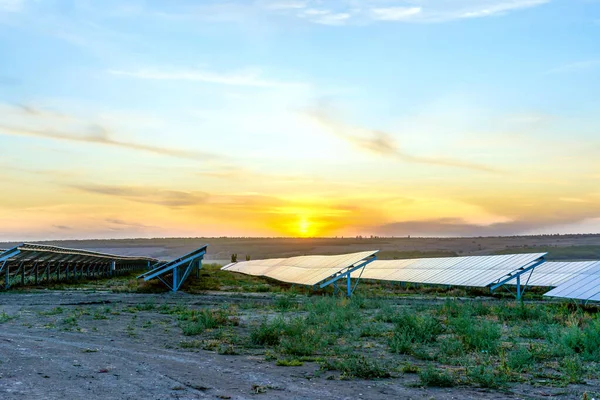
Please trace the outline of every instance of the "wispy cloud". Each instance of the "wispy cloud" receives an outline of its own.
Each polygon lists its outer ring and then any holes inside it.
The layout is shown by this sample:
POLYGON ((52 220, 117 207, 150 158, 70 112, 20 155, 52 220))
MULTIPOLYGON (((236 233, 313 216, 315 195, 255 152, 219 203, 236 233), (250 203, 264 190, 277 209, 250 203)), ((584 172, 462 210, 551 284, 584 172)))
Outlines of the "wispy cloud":
POLYGON ((272 80, 263 78, 260 70, 256 69, 248 69, 240 71, 228 73, 209 71, 198 69, 142 69, 134 71, 114 70, 107 71, 113 75, 129 77, 138 79, 155 80, 182 81, 206 83, 235 86, 266 87, 279 87, 300 85, 300 83, 272 80))
POLYGON ((360 24, 379 22, 420 22, 427 23, 442 22, 460 19, 499 16, 512 12, 542 5, 550 2, 550 0, 457 0, 453 1, 441 0, 423 0, 416 2, 376 0, 364 3, 350 0, 340 0, 325 2, 317 0, 302 2, 302 6, 283 8, 275 8, 275 11, 291 14, 317 24, 338 25, 344 25, 353 23, 360 24))
POLYGON ((118 218, 106 218, 105 221, 114 227, 111 227, 115 230, 120 230, 130 228, 139 228, 143 229, 150 228, 158 228, 155 226, 153 226, 139 223, 126 221, 118 218))
POLYGON ((195 159, 201 158, 212 159, 219 158, 215 154, 200 152, 191 150, 175 149, 150 145, 146 144, 123 141, 114 138, 116 132, 112 132, 107 128, 97 123, 84 121, 70 121, 74 118, 27 105, 15 106, 25 118, 23 125, 9 124, 4 122, 0 123, 0 135, 23 136, 91 144, 115 147, 175 157, 195 159), (50 121, 62 119, 76 123, 77 128, 73 128, 61 130, 56 128, 50 121), (32 128, 32 123, 37 124, 38 128, 32 128))
POLYGON ((132 201, 143 203, 160 205, 175 208, 197 205, 205 203, 210 195, 203 192, 191 192, 148 187, 123 186, 113 185, 75 184, 68 186, 74 189, 85 192, 122 198, 132 201))
POLYGON ((422 12, 422 7, 389 7, 387 8, 375 8, 370 11, 372 11, 373 19, 377 20, 386 21, 401 21, 406 20, 412 18, 416 16, 422 12))
POLYGON ((279 10, 296 9, 302 9, 306 7, 308 2, 304 1, 277 1, 279 2, 267 3, 266 7, 270 9, 279 10))
POLYGON ((496 169, 485 165, 470 162, 459 159, 421 156, 411 154, 403 150, 396 142, 391 134, 380 130, 376 130, 353 126, 341 122, 330 115, 324 107, 305 110, 305 115, 330 131, 339 137, 351 143, 358 148, 364 150, 377 154, 407 162, 460 168, 483 172, 501 172, 496 169))
POLYGON ((508 1, 499 1, 487 3, 482 1, 479 6, 474 6, 470 9, 464 12, 455 14, 456 17, 463 18, 477 18, 498 15, 503 15, 509 12, 541 5, 549 2, 551 0, 512 0, 508 1))
POLYGON ((565 73, 580 72, 592 70, 600 68, 600 59, 596 59, 594 60, 590 60, 575 62, 563 65, 553 69, 548 72, 555 73, 565 73))

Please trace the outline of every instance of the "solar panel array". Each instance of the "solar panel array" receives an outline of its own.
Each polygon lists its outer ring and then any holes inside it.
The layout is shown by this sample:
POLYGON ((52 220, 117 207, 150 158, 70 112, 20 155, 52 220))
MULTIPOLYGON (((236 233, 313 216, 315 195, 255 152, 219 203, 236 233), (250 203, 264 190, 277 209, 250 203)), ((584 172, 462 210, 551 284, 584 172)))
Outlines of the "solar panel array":
POLYGON ((69 280, 76 279, 112 276, 146 268, 157 261, 153 258, 129 256, 123 256, 93 251, 45 245, 23 243, 0 253, 0 286, 7 289, 14 285, 39 284, 44 282, 69 280))
POLYGON ((394 260, 378 260, 369 264, 362 274, 362 278, 377 280, 426 284, 433 284, 475 287, 486 287, 498 282, 503 278, 516 273, 521 269, 543 258, 546 253, 535 253, 531 254, 525 254, 482 256, 453 257, 394 260))
MULTIPOLYGON (((535 268, 528 282, 528 286, 540 286, 555 287, 569 280, 582 274, 587 275, 589 274, 589 270, 600 263, 599 261, 582 261, 578 262, 547 262, 535 268)), ((525 282, 528 278, 528 273, 523 278, 525 282)))
POLYGON ((585 271, 585 273, 580 274, 564 282, 549 292, 544 294, 544 296, 553 297, 582 300, 585 301, 600 301, 600 261, 597 261, 593 266, 585 271))
POLYGON ((72 262, 74 259, 89 260, 95 259, 102 260, 129 261, 145 261, 156 262, 156 259, 147 257, 114 255, 113 254, 94 251, 62 247, 49 245, 45 245, 26 243, 22 243, 11 249, 6 250, 0 254, 0 258, 5 258, 11 262, 33 260, 40 258, 45 260, 52 259, 67 259, 72 262))
POLYGON ((327 280, 329 278, 336 276, 357 264, 375 255, 379 251, 367 251, 349 254, 322 256, 317 255, 261 260, 256 260, 233 263, 223 267, 223 270, 257 276, 263 276, 285 282, 312 286, 327 280))

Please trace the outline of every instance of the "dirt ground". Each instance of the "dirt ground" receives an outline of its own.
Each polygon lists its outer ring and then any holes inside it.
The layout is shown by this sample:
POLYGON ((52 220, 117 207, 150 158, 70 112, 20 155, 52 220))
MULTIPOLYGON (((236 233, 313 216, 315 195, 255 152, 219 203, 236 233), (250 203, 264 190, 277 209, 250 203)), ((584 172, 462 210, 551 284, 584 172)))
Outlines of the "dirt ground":
POLYGON ((308 362, 300 367, 281 367, 259 355, 223 355, 213 351, 181 348, 180 344, 185 338, 171 316, 155 312, 127 311, 151 302, 156 310, 165 305, 183 304, 194 307, 214 306, 229 303, 268 302, 273 300, 267 295, 216 294, 192 295, 183 293, 147 294, 122 294, 80 291, 43 291, 0 293, 0 316, 4 314, 4 322, 0 324, 0 399, 200 399, 253 399, 258 398, 281 399, 465 399, 580 398, 583 390, 600 390, 588 385, 572 385, 567 388, 533 386, 523 383, 502 392, 470 388, 428 389, 417 387, 418 377, 414 374, 401 374, 390 379, 364 381, 332 379, 330 373, 319 371, 318 364, 308 362))

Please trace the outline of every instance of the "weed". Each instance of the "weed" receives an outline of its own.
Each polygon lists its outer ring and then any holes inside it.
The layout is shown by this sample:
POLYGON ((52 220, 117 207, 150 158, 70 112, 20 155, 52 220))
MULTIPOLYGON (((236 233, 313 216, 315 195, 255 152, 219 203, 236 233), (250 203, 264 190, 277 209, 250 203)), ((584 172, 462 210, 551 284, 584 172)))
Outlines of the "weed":
POLYGON ((389 341, 389 347, 391 352, 401 354, 411 354, 415 340, 414 336, 411 333, 405 332, 400 333, 396 332, 389 341))
POLYGON ((486 388, 499 388, 505 386, 507 383, 507 378, 505 374, 499 371, 494 370, 493 366, 487 365, 480 365, 473 368, 468 371, 468 376, 473 382, 481 387, 486 388))
POLYGON ((508 355, 507 360, 507 365, 512 371, 522 372, 528 369, 535 361, 534 357, 531 352, 527 348, 520 347, 515 350, 511 351, 508 355))
POLYGON ((276 298, 275 304, 275 308, 283 312, 288 311, 295 307, 296 303, 292 300, 292 296, 287 295, 283 295, 276 298))
POLYGON ((46 316, 50 316, 62 314, 64 311, 64 309, 60 307, 55 307, 48 311, 43 311, 38 313, 41 315, 46 316))
POLYGON ((96 311, 93 316, 93 319, 96 320, 105 320, 109 318, 104 314, 99 313, 101 312, 96 311))
POLYGON ((561 366, 561 371, 564 375, 564 380, 568 383, 581 383, 584 372, 584 366, 582 361, 580 357, 576 355, 572 355, 574 356, 565 357, 560 364, 561 366))
POLYGON ((0 323, 4 323, 9 321, 15 318, 15 316, 12 316, 3 311, 0 314, 0 323))
POLYGON ((454 357, 459 356, 465 352, 465 348, 462 342, 456 338, 452 337, 449 337, 439 341, 439 354, 448 357, 454 357))
POLYGON ((328 368, 338 370, 342 373, 341 377, 344 379, 354 378, 367 379, 388 378, 392 375, 380 364, 375 360, 369 359, 362 355, 358 356, 354 355, 352 356, 343 358, 330 364, 328 368))
POLYGON ((386 335, 387 331, 386 326, 382 324, 372 323, 367 323, 366 325, 360 328, 359 337, 381 337, 386 335))
POLYGON ((196 335, 200 334, 208 329, 212 329, 229 324, 230 322, 227 313, 223 310, 202 310, 198 312, 191 310, 190 312, 180 315, 180 319, 184 321, 179 323, 183 334, 187 336, 196 335))
POLYGON ((67 317, 62 320, 62 323, 65 327, 65 329, 69 329, 76 328, 78 324, 78 320, 76 315, 72 315, 68 317, 67 317))
POLYGON ((427 315, 422 316, 409 314, 404 312, 399 314, 394 318, 396 322, 395 329, 393 335, 389 341, 390 350, 395 353, 404 354, 410 354, 413 352, 414 344, 431 343, 437 340, 437 336, 445 330, 438 320, 431 316, 427 315))
POLYGON ((276 363, 277 366, 284 366, 289 367, 300 366, 304 365, 304 363, 298 359, 278 359, 276 363))
POLYGON ((549 329, 548 325, 542 322, 531 322, 533 323, 528 323, 524 326, 519 329, 518 332, 519 336, 530 339, 542 339, 546 337, 548 333, 548 329, 549 329))
POLYGON ((419 372, 420 370, 418 366, 414 364, 409 363, 405 363, 401 368, 401 372, 403 373, 407 373, 414 374, 419 372))
POLYGON ((428 365, 427 368, 420 370, 418 374, 419 374, 420 381, 423 386, 432 387, 451 387, 456 386, 457 383, 454 377, 449 373, 443 370, 437 369, 430 365, 428 365))
POLYGON ((202 346, 202 342, 197 340, 194 340, 190 341, 181 341, 179 344, 180 347, 186 349, 194 349, 201 348, 202 346))
POLYGON ((500 344, 501 330, 499 325, 490 321, 484 320, 474 320, 470 318, 462 317, 450 320, 453 331, 457 334, 467 350, 487 352, 493 354, 497 353, 500 344))
POLYGON ((221 346, 218 349, 218 354, 225 355, 237 355, 238 353, 235 349, 234 345, 232 344, 229 344, 221 346))
POLYGON ((282 330, 285 323, 282 319, 276 319, 270 322, 265 319, 261 324, 251 330, 250 339, 253 344, 259 345, 274 346, 279 344, 282 333, 282 330))

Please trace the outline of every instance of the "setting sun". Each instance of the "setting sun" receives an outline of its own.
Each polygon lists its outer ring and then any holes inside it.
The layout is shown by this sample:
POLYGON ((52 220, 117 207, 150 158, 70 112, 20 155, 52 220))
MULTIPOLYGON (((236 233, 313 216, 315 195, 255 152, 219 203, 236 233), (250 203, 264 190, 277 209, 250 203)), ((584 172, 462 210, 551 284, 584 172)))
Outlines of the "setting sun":
POLYGON ((298 223, 298 233, 300 237, 306 237, 315 236, 315 232, 314 225, 305 217, 301 217, 298 223))

